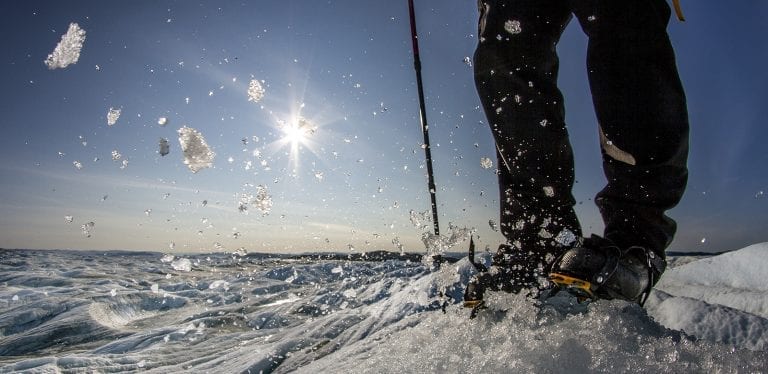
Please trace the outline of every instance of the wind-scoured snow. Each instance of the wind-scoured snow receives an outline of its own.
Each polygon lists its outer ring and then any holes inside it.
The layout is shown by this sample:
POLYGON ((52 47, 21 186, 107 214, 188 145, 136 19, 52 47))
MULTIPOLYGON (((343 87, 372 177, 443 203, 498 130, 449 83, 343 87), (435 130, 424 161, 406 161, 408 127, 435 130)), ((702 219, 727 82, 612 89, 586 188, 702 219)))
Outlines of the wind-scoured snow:
POLYGON ((169 256, 158 253, 0 250, 0 373, 9 372, 252 372, 339 372, 344 373, 419 372, 452 373, 531 372, 535 373, 610 372, 680 373, 685 372, 763 372, 768 365, 765 334, 768 320, 745 301, 747 291, 755 302, 768 300, 764 284, 752 282, 762 275, 768 243, 725 254, 697 260, 685 259, 669 270, 644 308, 618 300, 579 305, 567 295, 559 295, 542 302, 515 295, 489 294, 490 308, 471 321, 459 301, 472 269, 466 258, 433 270, 412 256, 393 254, 381 258, 371 255, 315 255, 303 257, 246 253, 169 256), (718 289, 718 300, 701 297, 707 284, 718 289))

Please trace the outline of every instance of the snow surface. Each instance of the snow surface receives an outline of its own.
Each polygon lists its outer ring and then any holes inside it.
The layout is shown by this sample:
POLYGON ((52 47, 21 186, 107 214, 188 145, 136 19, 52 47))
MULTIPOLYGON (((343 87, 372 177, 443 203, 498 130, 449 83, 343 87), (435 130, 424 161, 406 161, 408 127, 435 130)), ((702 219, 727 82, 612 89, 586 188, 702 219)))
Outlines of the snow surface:
POLYGON ((252 254, 164 255, 160 253, 0 250, 0 372, 241 372, 437 372, 458 373, 531 372, 535 373, 626 372, 670 373, 764 372, 768 366, 766 351, 766 285, 760 281, 768 254, 768 242, 721 255, 702 259, 674 258, 645 308, 616 300, 580 305, 564 294, 540 303, 518 295, 489 294, 490 308, 471 321, 459 302, 471 269, 466 258, 434 270, 411 256, 396 254, 375 258, 374 254, 297 256, 252 254))

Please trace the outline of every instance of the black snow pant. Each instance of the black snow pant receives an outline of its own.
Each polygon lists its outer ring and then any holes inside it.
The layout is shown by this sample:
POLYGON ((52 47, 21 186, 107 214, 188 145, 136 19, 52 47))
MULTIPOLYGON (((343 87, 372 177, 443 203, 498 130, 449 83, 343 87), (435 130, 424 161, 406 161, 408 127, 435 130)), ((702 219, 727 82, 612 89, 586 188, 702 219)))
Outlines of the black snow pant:
POLYGON ((599 124, 598 128, 607 185, 595 198, 605 224, 604 236, 623 249, 635 245, 651 249, 662 258, 676 231, 676 223, 664 214, 680 201, 687 181, 688 123, 685 96, 678 74, 673 50, 666 31, 671 12, 665 0, 480 0, 479 41, 474 58, 476 86, 496 143, 499 168, 501 228, 510 246, 549 263, 583 235, 573 207, 574 160, 566 129, 563 97, 557 86, 558 63, 556 44, 573 14, 589 38, 587 64, 590 87, 599 124))

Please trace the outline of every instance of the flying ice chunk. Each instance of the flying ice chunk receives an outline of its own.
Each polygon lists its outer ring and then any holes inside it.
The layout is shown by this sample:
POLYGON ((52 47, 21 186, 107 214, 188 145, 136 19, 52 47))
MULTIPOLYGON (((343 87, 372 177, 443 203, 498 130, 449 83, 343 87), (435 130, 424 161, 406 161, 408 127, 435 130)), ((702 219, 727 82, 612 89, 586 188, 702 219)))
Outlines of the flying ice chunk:
POLYGON ((211 167, 215 154, 207 144, 202 134, 195 129, 184 126, 178 130, 179 140, 184 157, 184 162, 193 173, 197 173, 200 169, 211 167))
POLYGON ((107 115, 107 123, 110 127, 111 126, 115 125, 121 114, 121 109, 117 108, 117 109, 110 107, 110 108, 107 115))
POLYGON ((248 97, 248 101, 252 101, 257 104, 265 95, 265 90, 260 82, 256 79, 252 79, 249 84, 248 93, 247 91, 248 97))
POLYGON ((491 159, 487 157, 482 157, 480 160, 480 164, 483 169, 490 169, 493 165, 493 163, 491 159))
POLYGON ((79 60, 80 54, 85 38, 86 32, 76 23, 70 23, 67 33, 62 36, 61 40, 57 45, 52 53, 48 55, 47 59, 43 62, 52 70, 59 68, 65 68, 70 65, 75 63, 79 60))
POLYGON ((257 192, 252 203, 255 207, 261 211, 263 215, 269 214, 273 205, 272 197, 268 193, 266 186, 260 185, 257 188, 257 192))
POLYGON ((159 141, 159 149, 158 153, 162 156, 169 154, 169 144, 167 139, 163 138, 162 137, 159 141))
POLYGON ((163 126, 167 125, 168 121, 169 120, 165 117, 160 117, 158 120, 158 125, 163 126))
POLYGON ((91 221, 85 224, 81 225, 81 228, 83 235, 89 238, 91 237, 91 233, 95 226, 95 223, 91 221))
POLYGON ((504 29, 509 33, 513 35, 518 34, 522 32, 522 29, 520 21, 514 20, 507 20, 504 25, 504 29))

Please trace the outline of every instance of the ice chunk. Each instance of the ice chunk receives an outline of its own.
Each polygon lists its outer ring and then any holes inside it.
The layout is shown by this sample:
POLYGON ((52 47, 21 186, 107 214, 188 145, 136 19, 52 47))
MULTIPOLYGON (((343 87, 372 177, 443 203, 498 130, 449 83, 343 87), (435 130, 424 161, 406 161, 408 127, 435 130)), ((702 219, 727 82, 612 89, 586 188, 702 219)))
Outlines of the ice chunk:
POLYGON ((82 225, 81 224, 81 229, 84 236, 89 237, 91 237, 91 233, 95 226, 95 223, 91 221, 82 225))
POLYGON ((521 24, 520 21, 514 20, 507 20, 504 25, 504 29, 509 33, 513 35, 518 34, 522 32, 521 24))
POLYGON ((257 188, 257 192, 252 203, 255 207, 261 211, 263 215, 269 214, 273 205, 273 202, 271 197, 268 193, 266 186, 260 185, 257 188))
POLYGON ((167 139, 163 138, 162 137, 159 141, 159 148, 158 153, 162 156, 169 154, 169 144, 167 139))
POLYGON ((175 260, 171 262, 171 266, 174 270, 186 272, 190 272, 192 268, 192 262, 188 259, 184 258, 180 258, 175 260))
POLYGON ((74 218, 72 215, 66 215, 64 218, 67 223, 72 223, 74 218))
POLYGON ((249 84, 248 92, 248 101, 252 101, 257 104, 265 95, 265 90, 260 82, 256 79, 252 79, 249 84))
POLYGON ((70 23, 67 33, 64 34, 52 53, 49 54, 45 62, 49 69, 65 68, 70 65, 75 63, 79 60, 80 54, 85 38, 86 32, 76 23, 70 23))
POLYGON ((493 165, 493 163, 491 159, 487 157, 482 157, 480 160, 480 164, 483 169, 488 169, 492 167, 493 165))
POLYGON ((158 120, 158 125, 163 126, 167 125, 168 121, 169 120, 165 117, 160 117, 158 120))
POLYGON ((184 156, 184 162, 193 173, 197 173, 200 169, 211 167, 215 154, 209 147, 201 133, 194 129, 184 126, 178 130, 179 140, 184 156))
POLYGON ((110 127, 111 126, 115 125, 121 114, 121 109, 119 108, 114 108, 110 107, 107 114, 107 123, 110 127))

